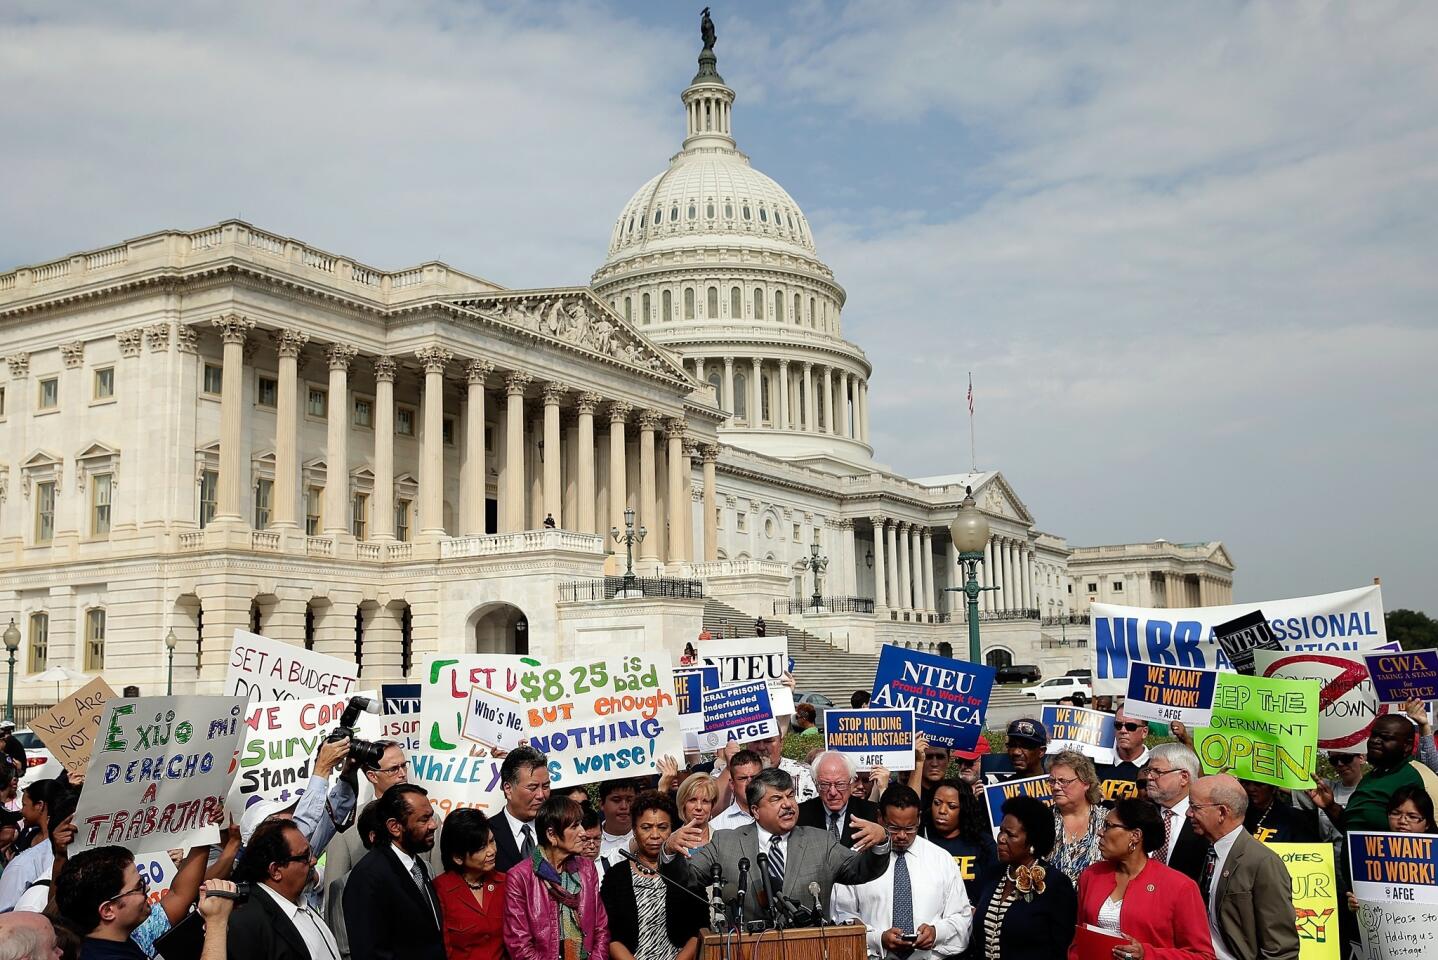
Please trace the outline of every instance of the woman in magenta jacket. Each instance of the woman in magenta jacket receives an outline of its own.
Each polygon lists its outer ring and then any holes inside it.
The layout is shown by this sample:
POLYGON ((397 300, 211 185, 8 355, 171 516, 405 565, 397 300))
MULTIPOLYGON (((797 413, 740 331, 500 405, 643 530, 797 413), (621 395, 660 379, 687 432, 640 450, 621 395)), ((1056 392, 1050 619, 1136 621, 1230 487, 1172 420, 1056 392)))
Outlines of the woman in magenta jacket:
POLYGON ((581 854, 583 813, 579 804, 567 797, 553 796, 542 805, 534 822, 538 843, 532 855, 508 870, 503 935, 510 960, 607 960, 610 940, 607 915, 599 894, 599 879, 594 862, 581 854))
MULTIPOLYGON (((1163 823, 1155 806, 1140 799, 1124 799, 1106 814, 1100 846, 1101 859, 1081 873, 1078 885, 1078 924, 1096 926, 1124 939, 1113 948, 1113 960, 1215 960, 1207 913, 1196 883, 1187 876, 1148 856, 1165 845, 1163 823)), ((1069 949, 1069 960, 1079 960, 1077 942, 1069 949)))

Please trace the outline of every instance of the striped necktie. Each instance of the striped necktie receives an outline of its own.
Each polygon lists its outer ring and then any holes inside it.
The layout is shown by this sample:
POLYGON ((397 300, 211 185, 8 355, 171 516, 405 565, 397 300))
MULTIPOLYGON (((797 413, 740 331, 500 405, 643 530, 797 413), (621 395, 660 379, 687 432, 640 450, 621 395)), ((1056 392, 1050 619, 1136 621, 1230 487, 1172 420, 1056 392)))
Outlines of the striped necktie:
POLYGON ((776 891, 783 891, 785 860, 781 845, 782 837, 773 834, 770 841, 769 862, 769 871, 776 891))

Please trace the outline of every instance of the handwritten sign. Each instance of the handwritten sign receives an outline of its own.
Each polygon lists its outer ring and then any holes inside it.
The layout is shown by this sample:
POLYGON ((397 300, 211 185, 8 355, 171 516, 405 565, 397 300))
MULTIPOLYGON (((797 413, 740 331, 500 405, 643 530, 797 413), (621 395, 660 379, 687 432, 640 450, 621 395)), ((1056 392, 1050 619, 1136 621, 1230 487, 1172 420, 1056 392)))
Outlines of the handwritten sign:
POLYGON ((1210 726, 1194 730, 1196 750, 1205 773, 1230 772, 1236 777, 1294 789, 1312 786, 1310 772, 1316 769, 1317 757, 1319 685, 1315 682, 1288 680, 1223 673, 1217 681, 1210 726))
POLYGON ((420 704, 421 738, 425 749, 437 753, 488 753, 463 738, 464 720, 473 688, 477 686, 509 696, 517 696, 521 677, 531 668, 539 666, 539 661, 533 658, 510 655, 459 655, 439 654, 430 656, 423 665, 420 704))
POLYGON ((829 709, 824 716, 826 749, 845 754, 853 760, 857 769, 863 772, 881 765, 892 771, 913 770, 915 761, 915 718, 912 710, 841 710, 829 709))
POLYGON ((422 685, 417 683, 381 684, 380 695, 383 707, 383 721, 380 735, 383 739, 396 741, 403 746, 407 754, 422 749, 420 709, 422 685))
POLYGON ((51 709, 31 720, 30 727, 67 771, 72 774, 83 773, 88 764, 104 705, 117 696, 102 677, 96 677, 81 689, 65 697, 51 709))
MULTIPOLYGON (((1312 680, 1320 683, 1319 706, 1319 746, 1320 750, 1362 751, 1366 746, 1372 724, 1377 717, 1389 712, 1394 708, 1379 703, 1362 652, 1279 652, 1258 650, 1254 654, 1258 675, 1289 679, 1312 680)), ((1390 642, 1380 649, 1398 650, 1397 644, 1390 642)))
POLYGON ((1114 732, 1114 715, 1089 709, 1048 704, 1042 708, 1041 721, 1050 734, 1047 751, 1050 755, 1068 751, 1079 752, 1099 763, 1110 763, 1113 759, 1114 732))
POLYGON ((157 905, 162 898, 167 895, 178 873, 178 868, 166 850, 135 855, 135 865, 140 877, 147 882, 147 899, 152 906, 157 905))
POLYGON ((1130 666, 1127 694, 1123 705, 1126 717, 1169 723, 1179 721, 1190 727, 1206 726, 1209 722, 1218 671, 1193 668, 1185 668, 1134 661, 1130 666))
POLYGON ((1428 701, 1438 699, 1438 650, 1424 650, 1365 654, 1365 659, 1379 703, 1401 703, 1414 699, 1428 701))
MULTIPOLYGON (((344 712, 349 697, 323 697, 309 699, 247 704, 244 721, 244 737, 238 760, 238 772, 231 786, 227 802, 229 810, 238 821, 245 808, 261 800, 293 801, 303 794, 313 770, 313 762, 320 747, 344 712)), ((356 725, 357 734, 364 739, 376 739, 381 727, 380 716, 362 712, 356 725)))
POLYGON ((696 734, 702 730, 703 726, 702 700, 705 689, 714 689, 718 687, 718 669, 711 667, 680 667, 673 670, 675 686, 676 703, 681 729, 686 735, 696 734))
POLYGON ((667 756, 683 765, 683 740, 678 717, 671 668, 667 660, 653 660, 641 654, 621 657, 566 662, 527 669, 519 678, 518 695, 524 705, 529 743, 548 757, 552 787, 558 788, 657 773, 656 759, 667 756))
POLYGON ((704 726, 697 736, 700 750, 715 751, 730 742, 744 743, 775 736, 778 732, 767 684, 760 680, 751 683, 705 691, 703 695, 704 726))
POLYGON ((763 680, 768 686, 771 705, 776 716, 788 716, 794 712, 793 692, 781 682, 788 663, 787 637, 779 636, 700 641, 698 648, 701 664, 717 669, 719 686, 731 686, 763 680))
POLYGON ((451 752, 416 751, 406 754, 410 764, 408 781, 425 788, 433 805, 443 816, 462 808, 473 808, 490 815, 503 809, 505 801, 500 782, 501 761, 488 757, 471 757, 451 752))
POLYGON ((1365 900, 1360 894, 1358 917, 1361 945, 1359 955, 1366 960, 1428 960, 1438 954, 1438 906, 1426 903, 1365 900))
POLYGON ((242 630, 235 630, 224 688, 225 695, 236 695, 263 702, 348 695, 357 687, 359 670, 355 663, 242 630))
POLYGON ((1341 943, 1333 845, 1326 843, 1270 843, 1266 846, 1283 860, 1292 882, 1292 897, 1300 943, 1299 960, 1339 960, 1341 943))
POLYGON ((870 703, 875 708, 909 709, 914 712, 918 727, 932 744, 960 750, 973 750, 982 731, 984 718, 996 671, 991 667, 886 644, 881 648, 870 703))
POLYGON ((508 751, 519 745, 519 741, 528 735, 525 710, 521 702, 480 686, 472 687, 461 734, 465 739, 488 747, 508 751))
POLYGON ((996 836, 1003 819, 1002 806, 1007 799, 1016 796, 1029 796, 1040 800, 1051 807, 1053 800, 1048 775, 1041 775, 1022 779, 1015 779, 985 786, 985 799, 993 832, 996 836))
POLYGON ((235 758, 243 733, 246 702, 243 696, 174 696, 113 699, 106 704, 75 817, 79 829, 71 851, 75 851, 116 843, 137 852, 212 843, 219 839, 218 821, 235 771, 235 758))

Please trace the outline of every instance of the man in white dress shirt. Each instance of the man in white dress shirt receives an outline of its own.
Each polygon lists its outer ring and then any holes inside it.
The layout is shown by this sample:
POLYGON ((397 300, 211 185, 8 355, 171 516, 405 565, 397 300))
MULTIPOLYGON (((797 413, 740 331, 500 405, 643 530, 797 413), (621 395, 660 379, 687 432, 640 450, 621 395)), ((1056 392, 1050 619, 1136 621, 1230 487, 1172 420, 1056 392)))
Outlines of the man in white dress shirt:
POLYGON ((228 933, 228 950, 231 957, 264 957, 273 960, 339 960, 339 950, 333 934, 319 914, 307 905, 304 893, 313 876, 315 856, 310 842, 292 820, 268 821, 257 828, 245 850, 241 868, 243 876, 251 883, 251 898, 233 912, 228 933))
POLYGON ((951 855, 917 834, 921 820, 919 796, 908 786, 894 785, 887 789, 879 803, 879 817, 891 840, 888 870, 875 880, 855 886, 835 885, 830 913, 838 923, 856 919, 867 927, 867 956, 877 958, 896 956, 920 960, 958 956, 968 945, 973 923, 972 909, 961 874, 951 855))
POLYGON ((710 830, 736 829, 753 822, 753 817, 745 800, 748 784, 763 770, 763 761, 759 755, 749 750, 740 750, 731 757, 726 772, 732 785, 733 801, 722 811, 710 817, 710 830))

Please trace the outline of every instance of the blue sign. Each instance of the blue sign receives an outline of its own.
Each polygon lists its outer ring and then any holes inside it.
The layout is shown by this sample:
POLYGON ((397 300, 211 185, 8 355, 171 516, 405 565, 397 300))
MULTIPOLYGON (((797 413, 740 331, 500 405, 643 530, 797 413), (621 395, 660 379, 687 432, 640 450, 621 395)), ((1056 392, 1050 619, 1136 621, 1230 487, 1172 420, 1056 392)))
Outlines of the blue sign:
POLYGON ((1048 774, 1019 779, 1013 779, 985 787, 985 798, 992 829, 996 835, 1003 819, 1002 806, 1007 799, 1016 796, 1026 796, 1038 799, 1051 806, 1053 801, 1048 774))
POLYGON ((1411 700, 1433 701, 1438 698, 1438 650, 1426 650, 1374 653, 1364 655, 1379 703, 1401 703, 1411 700))
POLYGON ((1218 671, 1132 661, 1124 707, 1125 716, 1131 719, 1142 719, 1168 723, 1179 721, 1191 727, 1208 726, 1210 719, 1218 671))
POLYGON ((825 749, 848 755, 862 772, 881 765, 891 771, 913 770, 915 760, 915 718, 912 710, 865 709, 857 710, 828 709, 824 717, 825 749))
POLYGON ((702 698, 704 721, 702 730, 698 736, 701 749, 714 750, 732 741, 745 743, 777 735, 778 728, 774 718, 767 682, 763 680, 704 691, 702 698))
POLYGON ((1373 901, 1404 900, 1417 903, 1438 904, 1438 837, 1426 834, 1360 832, 1355 830, 1347 835, 1353 889, 1360 900, 1373 901))
POLYGON ((996 672, 995 668, 886 644, 882 646, 869 707, 913 710, 918 728, 932 744, 960 750, 973 750, 982 732, 984 718, 996 672))
POLYGON ((384 717, 381 735, 384 739, 395 740, 403 746, 407 753, 421 748, 422 742, 420 735, 420 705, 422 684, 417 683, 390 683, 380 685, 380 696, 384 717))
POLYGON ((1112 763, 1115 734, 1115 715, 1089 709, 1060 705, 1047 705, 1042 708, 1041 721, 1050 734, 1047 753, 1051 755, 1067 751, 1079 752, 1099 763, 1112 763))

